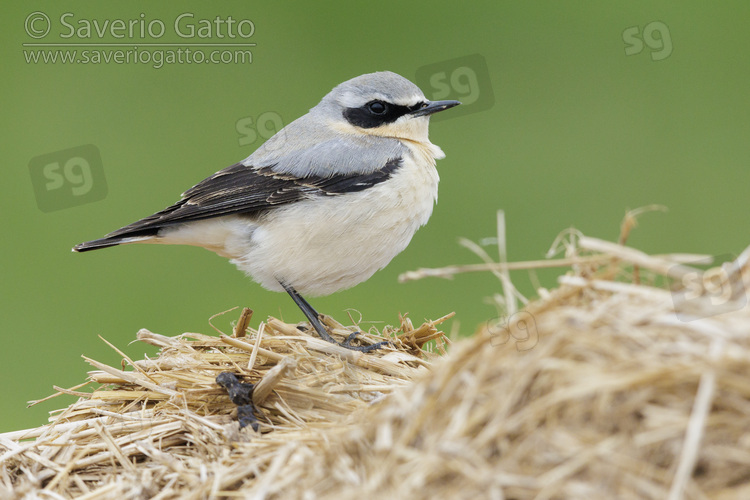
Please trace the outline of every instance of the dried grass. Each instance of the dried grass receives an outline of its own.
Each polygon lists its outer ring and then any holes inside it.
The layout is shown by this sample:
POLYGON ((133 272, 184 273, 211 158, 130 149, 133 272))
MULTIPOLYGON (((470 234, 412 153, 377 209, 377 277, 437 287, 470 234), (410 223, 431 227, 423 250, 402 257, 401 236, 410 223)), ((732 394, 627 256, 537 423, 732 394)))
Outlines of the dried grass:
MULTIPOLYGON (((553 499, 576 498, 661 499, 750 498, 750 312, 745 294, 750 278, 750 247, 733 264, 702 273, 686 264, 699 256, 680 255, 650 256, 623 245, 634 222, 626 220, 619 243, 612 243, 569 232, 557 242, 569 271, 554 290, 540 290, 540 297, 500 322, 484 325, 472 338, 458 341, 442 356, 419 349, 427 339, 435 339, 441 352, 446 341, 433 322, 414 329, 408 319, 383 334, 395 340, 393 346, 367 354, 340 349, 273 318, 257 327, 218 337, 195 334, 168 337, 141 330, 138 339, 162 348, 157 358, 134 361, 123 355, 128 371, 86 359, 96 368, 89 379, 103 385, 88 394, 75 389, 63 391, 81 396, 80 401, 53 415, 53 422, 43 427, 0 435, 0 496, 47 498, 436 498, 553 499), (231 371, 260 384, 261 431, 239 430, 230 401, 213 380, 222 371, 231 371), (704 288, 694 288, 696 276, 704 288)), ((501 305, 509 312, 520 297, 505 273, 516 263, 488 262, 484 266, 504 277, 501 305)), ((409 276, 446 276, 470 270, 453 267, 409 276)), ((328 319, 340 339, 351 330, 328 319)), ((368 343, 380 339, 365 333, 368 343)))

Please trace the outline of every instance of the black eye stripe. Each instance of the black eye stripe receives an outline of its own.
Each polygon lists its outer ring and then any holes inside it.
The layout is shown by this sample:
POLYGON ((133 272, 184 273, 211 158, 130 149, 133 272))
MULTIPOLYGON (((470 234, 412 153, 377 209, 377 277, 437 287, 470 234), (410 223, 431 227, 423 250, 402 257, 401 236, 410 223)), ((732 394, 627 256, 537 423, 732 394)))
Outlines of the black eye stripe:
POLYGON ((412 106, 397 105, 377 100, 373 100, 358 108, 348 108, 344 110, 343 115, 348 122, 355 126, 363 128, 373 128, 396 121, 400 117, 423 107, 426 104, 422 102, 412 106))

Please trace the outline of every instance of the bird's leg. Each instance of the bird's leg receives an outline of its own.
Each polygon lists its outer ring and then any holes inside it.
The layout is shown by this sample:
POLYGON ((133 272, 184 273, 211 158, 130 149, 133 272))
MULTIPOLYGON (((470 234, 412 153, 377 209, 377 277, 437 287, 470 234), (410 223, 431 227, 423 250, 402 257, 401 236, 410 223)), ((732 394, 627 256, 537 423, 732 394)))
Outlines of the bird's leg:
POLYGON ((336 343, 335 339, 332 338, 323 325, 319 318, 320 315, 292 286, 288 285, 282 281, 278 281, 301 310, 321 338, 331 343, 336 343))
POLYGON ((353 346, 349 343, 356 337, 359 332, 355 332, 349 335, 344 342, 339 343, 330 335, 320 319, 319 313, 291 286, 279 280, 281 285, 300 309, 318 334, 325 341, 339 345, 348 349, 364 352, 367 352, 378 349, 389 342, 386 341, 367 346, 353 346))

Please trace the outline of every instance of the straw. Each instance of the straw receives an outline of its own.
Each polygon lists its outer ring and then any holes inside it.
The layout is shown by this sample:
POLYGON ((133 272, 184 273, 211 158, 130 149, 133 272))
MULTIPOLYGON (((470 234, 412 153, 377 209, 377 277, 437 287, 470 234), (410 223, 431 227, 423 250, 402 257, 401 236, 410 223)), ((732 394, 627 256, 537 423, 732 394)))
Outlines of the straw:
MULTIPOLYGON (((169 337, 141 329, 136 338, 161 348, 155 359, 132 360, 123 355, 126 370, 91 360, 90 383, 103 384, 86 394, 81 386, 56 391, 80 396, 78 401, 52 415, 46 426, 0 434, 0 497, 57 498, 265 498, 565 499, 573 498, 664 499, 750 498, 750 382, 750 313, 746 292, 750 277, 750 246, 735 262, 704 271, 705 256, 676 253, 654 256, 626 245, 639 211, 628 212, 619 238, 613 243, 568 229, 558 237, 542 267, 571 266, 553 289, 540 289, 536 301, 521 297, 509 277, 519 269, 535 269, 533 263, 505 262, 505 240, 501 234, 498 263, 481 248, 482 268, 498 273, 508 314, 501 321, 481 325, 473 336, 451 343, 437 327, 451 315, 415 327, 407 316, 375 335, 367 331, 359 335, 365 345, 389 339, 386 347, 369 353, 353 352, 318 339, 308 328, 271 318, 253 328, 246 312, 231 336, 190 333, 169 337), (259 432, 238 427, 235 407, 214 379, 225 370, 256 386, 254 400, 260 420, 259 432), (684 284, 707 283, 706 278, 720 278, 697 292, 684 284), (717 283, 732 293, 720 295, 717 283), (516 299, 526 306, 515 312, 516 299)), ((419 279, 477 271, 475 264, 409 274, 419 279)), ((339 341, 358 329, 325 317, 324 322, 339 341)))

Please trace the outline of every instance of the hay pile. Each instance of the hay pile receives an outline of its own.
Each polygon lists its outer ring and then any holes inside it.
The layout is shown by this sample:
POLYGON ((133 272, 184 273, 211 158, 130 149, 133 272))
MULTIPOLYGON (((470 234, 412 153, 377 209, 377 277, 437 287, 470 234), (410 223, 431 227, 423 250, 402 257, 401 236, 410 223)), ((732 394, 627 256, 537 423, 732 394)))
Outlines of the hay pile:
MULTIPOLYGON (((210 336, 188 332, 173 338, 142 330, 137 333, 138 340, 160 347, 158 358, 134 361, 118 350, 124 359, 121 367, 111 367, 87 357, 83 358, 97 370, 89 373, 89 381, 103 384, 91 393, 56 388, 59 392, 80 396, 79 402, 53 413, 51 425, 0 435, 0 497, 49 494, 54 498, 220 498, 244 485, 252 484, 256 491, 273 490, 298 479, 291 475, 280 482, 268 475, 289 443, 319 447, 330 433, 355 425, 357 415, 374 401, 404 385, 426 369, 435 354, 420 349, 425 343, 435 339, 437 350, 445 354, 446 338, 435 326, 451 315, 415 328, 408 318, 402 317, 399 329, 387 328, 383 332, 392 344, 369 355, 332 344, 272 317, 256 330, 246 329, 252 311, 245 309, 231 335, 210 336), (252 396, 260 419, 260 433, 238 427, 236 407, 215 380, 221 372, 231 372, 257 384, 252 396)), ((347 328, 326 316, 323 320, 340 341, 357 328, 347 328)), ((361 342, 373 344, 383 339, 364 332, 357 337, 361 342)))
MULTIPOLYGON (((540 299, 515 312, 511 296, 519 296, 507 279, 507 270, 524 264, 484 264, 502 277, 507 317, 503 322, 484 325, 474 337, 454 343, 443 357, 421 351, 426 339, 436 339, 438 352, 446 341, 432 322, 415 329, 408 320, 382 334, 394 340, 393 346, 368 354, 341 350, 274 318, 244 333, 218 337, 194 334, 166 337, 141 330, 139 339, 162 347, 157 359, 128 360, 126 371, 87 360, 97 368, 89 377, 104 385, 53 417, 55 421, 42 428, 0 435, 0 494, 46 498, 437 498, 550 499, 577 498, 660 499, 750 498, 750 313, 745 292, 750 279, 750 248, 730 264, 704 273, 686 264, 697 257, 684 255, 650 256, 622 245, 570 233, 564 242, 565 256, 556 261, 573 267, 553 291, 540 290, 540 299), (222 370, 244 375, 249 382, 267 381, 260 397, 261 428, 239 430, 230 401, 213 380, 222 370)), ((352 330, 328 320, 340 339, 352 330)), ((454 274, 458 269, 419 271, 424 275, 454 274)), ((367 343, 379 338, 365 334, 367 343)))

